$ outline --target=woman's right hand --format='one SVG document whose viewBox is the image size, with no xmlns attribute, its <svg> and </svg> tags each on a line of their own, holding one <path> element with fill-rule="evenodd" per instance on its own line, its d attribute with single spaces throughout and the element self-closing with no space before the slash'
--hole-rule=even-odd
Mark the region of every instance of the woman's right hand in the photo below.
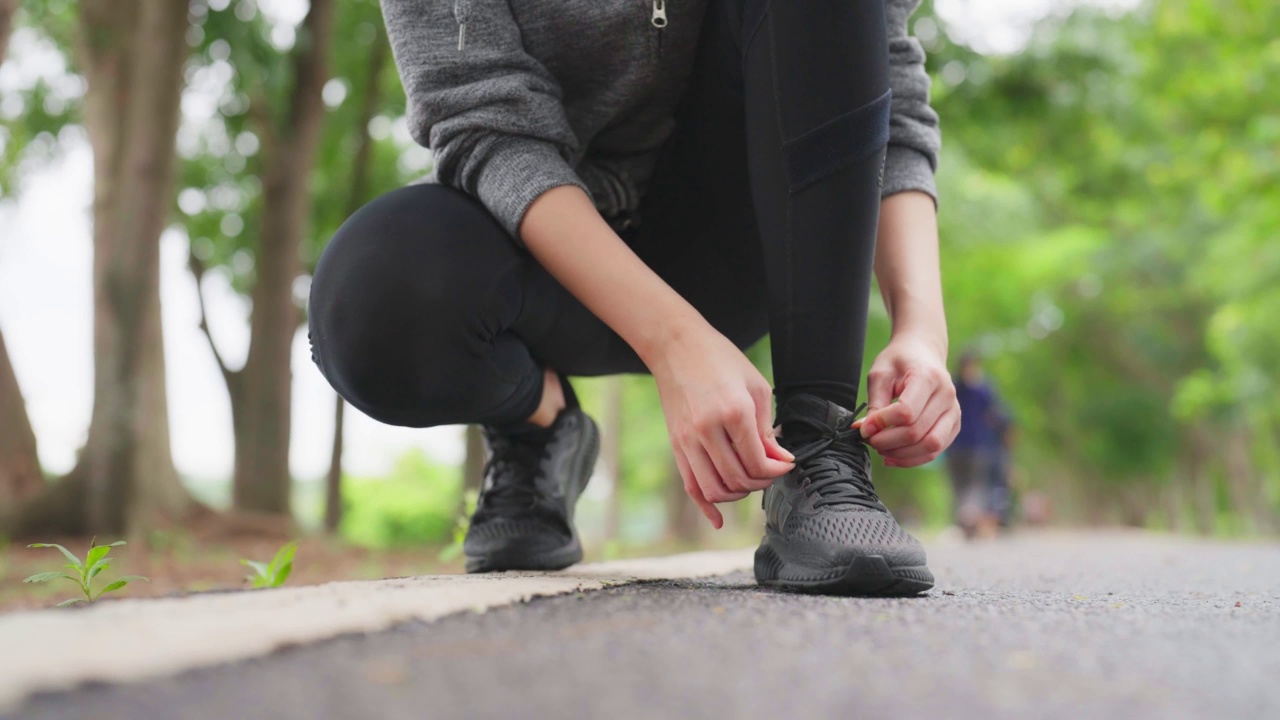
<svg viewBox="0 0 1280 720">
<path fill-rule="evenodd" d="M 522 241 L 543 267 L 636 350 L 656 378 L 675 455 L 687 492 L 717 529 L 724 521 L 713 503 L 733 501 L 764 487 L 791 469 L 793 457 L 774 440 L 771 427 L 772 394 L 768 383 L 744 355 L 636 255 L 601 217 L 587 194 L 577 186 L 565 185 L 544 192 L 529 207 L 518 229 Z"/>
<path fill-rule="evenodd" d="M 721 334 L 706 324 L 679 334 L 667 342 L 649 366 L 657 384 L 672 446 L 685 490 L 716 529 L 723 526 L 723 516 L 714 504 L 735 501 L 770 485 L 774 479 L 792 470 L 794 457 L 779 445 L 771 428 L 772 392 L 768 382 L 737 347 Z"/>
</svg>

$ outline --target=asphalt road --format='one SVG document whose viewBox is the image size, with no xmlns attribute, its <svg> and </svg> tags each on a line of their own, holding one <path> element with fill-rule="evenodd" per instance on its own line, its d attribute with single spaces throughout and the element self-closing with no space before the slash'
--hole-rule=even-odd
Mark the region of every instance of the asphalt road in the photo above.
<svg viewBox="0 0 1280 720">
<path fill-rule="evenodd" d="M 858 718 L 1280 718 L 1280 545 L 1196 542 L 1139 534 L 1030 536 L 976 545 L 932 543 L 929 554 L 940 586 L 918 599 L 841 599 L 761 591 L 745 573 L 707 580 L 632 585 L 406 625 L 384 633 L 348 637 L 281 651 L 264 658 L 130 685 L 98 686 L 39 696 L 16 713 L 21 718 L 159 719 L 374 718 Z"/>
</svg>

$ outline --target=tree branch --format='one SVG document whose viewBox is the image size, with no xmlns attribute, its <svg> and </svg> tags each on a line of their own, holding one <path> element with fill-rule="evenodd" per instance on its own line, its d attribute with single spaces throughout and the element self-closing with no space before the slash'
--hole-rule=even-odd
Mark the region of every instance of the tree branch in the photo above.
<svg viewBox="0 0 1280 720">
<path fill-rule="evenodd" d="M 12 29 L 13 19 L 17 9 L 17 0 L 0 0 L 0 64 L 4 59 L 8 44 L 9 37 Z"/>
<path fill-rule="evenodd" d="M 203 278 L 205 271 L 204 263 L 189 250 L 188 264 L 196 282 L 199 314 L 200 318 L 199 327 L 206 339 L 220 371 L 229 388 L 234 385 L 238 371 L 234 371 L 229 368 L 220 352 L 214 339 L 211 334 L 203 289 Z"/>
<path fill-rule="evenodd" d="M 359 139 L 353 161 L 353 172 L 346 212 L 347 216 L 353 215 L 362 206 L 369 201 L 368 190 L 371 172 L 373 140 L 369 132 L 368 127 L 375 114 L 382 99 L 382 84 L 379 80 L 389 49 L 388 42 L 380 24 L 375 26 L 375 36 L 371 46 L 364 95 L 356 127 L 359 133 Z"/>
<path fill-rule="evenodd" d="M 271 148 L 276 142 L 278 138 L 278 133 L 272 117 L 270 101 L 266 93 L 260 89 L 250 92 L 248 114 L 250 119 L 258 134 L 263 151 L 263 157 L 270 157 Z"/>
<path fill-rule="evenodd" d="M 322 107 L 321 91 L 327 79 L 327 58 L 331 37 L 331 28 L 333 17 L 333 0 L 311 0 L 309 9 L 301 24 L 293 61 L 294 88 L 289 103 L 287 121 L 284 127 L 293 128 L 311 118 L 318 118 L 322 110 L 317 115 L 317 106 Z"/>
</svg>

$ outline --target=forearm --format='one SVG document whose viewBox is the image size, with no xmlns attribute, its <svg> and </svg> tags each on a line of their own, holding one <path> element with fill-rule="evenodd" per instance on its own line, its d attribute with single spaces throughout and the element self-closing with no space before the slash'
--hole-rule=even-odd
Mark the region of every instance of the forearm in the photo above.
<svg viewBox="0 0 1280 720">
<path fill-rule="evenodd" d="M 929 344 L 945 359 L 948 348 L 948 337 L 942 295 L 935 202 L 923 192 L 904 192 L 889 196 L 882 202 L 874 268 L 886 308 L 890 316 L 895 337 L 909 335 Z"/>
<path fill-rule="evenodd" d="M 636 256 L 601 217 L 585 193 L 575 186 L 560 186 L 543 193 L 530 206 L 519 228 L 521 239 L 537 260 L 568 290 L 635 349 L 640 358 L 651 368 L 660 360 L 664 348 L 684 333 L 712 329 L 697 311 Z"/>
</svg>

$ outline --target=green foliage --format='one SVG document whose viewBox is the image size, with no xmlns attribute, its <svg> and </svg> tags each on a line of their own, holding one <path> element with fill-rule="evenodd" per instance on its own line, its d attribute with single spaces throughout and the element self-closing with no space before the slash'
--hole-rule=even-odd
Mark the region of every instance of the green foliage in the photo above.
<svg viewBox="0 0 1280 720">
<path fill-rule="evenodd" d="M 1241 532 L 1280 528 L 1280 322 L 1280 82 L 1279 5 L 1269 0 L 1152 0 L 1120 16 L 1086 8 L 1045 18 L 1023 50 L 1008 56 L 983 55 L 953 40 L 927 0 L 913 22 L 926 48 L 946 140 L 938 174 L 944 281 L 953 353 L 977 348 L 1014 414 L 1020 439 L 1014 460 L 1029 487 L 1052 493 L 1065 519 L 1131 522 L 1151 526 Z M 178 142 L 182 159 L 175 222 L 191 237 L 193 255 L 244 292 L 252 285 L 263 202 L 261 180 L 270 133 L 286 132 L 291 54 L 302 42 L 245 1 L 218 10 L 193 3 L 187 90 L 207 112 L 188 112 Z M 430 158 L 407 138 L 404 101 L 375 0 L 352 0 L 336 5 L 332 91 L 310 186 L 314 202 L 303 260 L 307 268 L 354 205 L 427 172 Z M 25 172 L 52 158 L 76 131 L 83 91 L 75 72 L 76 4 L 71 0 L 32 0 L 21 5 L 14 52 L 60 52 L 65 68 L 27 79 L 0 114 L 0 193 L 12 195 Z M 450 542 L 465 534 L 460 473 L 413 453 L 387 479 L 348 479 L 343 535 L 370 546 Z M 622 503 L 632 517 L 661 506 L 675 478 L 660 405 L 651 378 L 633 375 L 623 382 Z M 932 525 L 949 515 L 945 473 L 937 465 L 920 470 L 877 468 L 878 484 L 895 511 Z M 873 303 L 867 363 L 889 338 L 888 317 Z M 601 386 L 594 379 L 577 384 L 585 405 L 599 418 Z M 365 186 L 353 189 L 353 165 L 363 146 L 371 159 Z M 748 352 L 768 375 L 768 342 Z"/>
<path fill-rule="evenodd" d="M 932 69 L 955 65 L 965 71 L 935 82 L 935 103 L 946 127 L 947 147 L 940 170 L 944 279 L 953 347 L 982 349 L 1022 428 L 1017 464 L 1035 469 L 1029 482 L 1058 494 L 1073 516 L 1149 523 L 1165 487 L 1183 485 L 1172 497 L 1198 498 L 1194 515 L 1202 528 L 1224 527 L 1215 517 L 1229 513 L 1255 529 L 1275 524 L 1280 505 L 1280 467 L 1274 451 L 1280 408 L 1271 389 L 1279 379 L 1280 250 L 1273 240 L 1280 229 L 1279 87 L 1265 80 L 1280 70 L 1280 49 L 1270 31 L 1280 20 L 1280 6 L 1259 0 L 1222 4 L 1201 0 L 1165 0 L 1118 18 L 1087 9 L 1041 22 L 1026 50 L 1010 57 L 984 57 L 939 35 L 928 47 Z M 1161 523 L 1177 528 L 1186 514 L 1171 501 Z M 1121 497 L 1145 498 L 1122 512 Z"/>
<path fill-rule="evenodd" d="M 459 514 L 453 531 L 451 543 L 441 550 L 438 557 L 443 562 L 448 562 L 458 559 L 463 554 L 463 546 L 469 526 L 470 519 L 477 509 L 479 493 L 473 490 L 468 490 L 464 496 L 463 512 Z"/>
<path fill-rule="evenodd" d="M 270 21 L 251 3 L 233 3 L 220 11 L 203 6 L 193 17 L 195 45 L 187 73 L 189 88 L 198 89 L 215 101 L 209 117 L 189 117 L 178 143 L 182 160 L 175 218 L 190 238 L 192 256 L 201 263 L 225 275 L 235 289 L 246 294 L 253 284 L 264 199 L 262 182 L 272 137 L 288 133 L 288 100 L 293 87 L 292 56 L 307 40 Z M 325 243 L 356 205 L 405 183 L 428 166 L 406 163 L 405 157 L 422 157 L 408 138 L 392 131 L 404 113 L 404 96 L 392 62 L 376 0 L 351 0 L 336 4 L 333 51 L 329 59 L 331 77 L 326 92 L 326 116 L 311 182 L 312 212 L 309 245 L 303 248 L 307 268 L 313 265 Z M 352 164 L 359 143 L 371 141 L 369 173 L 362 197 L 352 198 Z"/>
<path fill-rule="evenodd" d="M 283 586 L 292 572 L 294 558 L 297 548 L 297 541 L 291 541 L 280 548 L 269 563 L 262 563 L 247 559 L 240 559 L 241 564 L 249 567 L 252 571 L 245 579 L 250 582 L 252 588 L 277 588 Z"/>
<path fill-rule="evenodd" d="M 460 467 L 435 463 L 419 450 L 413 450 L 401 457 L 391 474 L 384 478 L 344 478 L 343 492 L 346 509 L 340 533 L 349 541 L 366 547 L 385 548 L 410 545 L 447 543 L 455 535 L 457 514 L 462 506 L 461 490 L 462 480 Z"/>
<path fill-rule="evenodd" d="M 76 4 L 70 0 L 30 0 L 18 6 L 7 59 L 41 58 L 41 72 L 13 76 L 20 79 L 15 91 L 6 90 L 0 112 L 0 199 L 16 195 L 24 172 L 40 167 L 59 157 L 62 146 L 76 131 L 72 126 L 79 121 L 84 88 L 83 80 L 72 72 L 73 57 L 71 52 L 76 28 Z"/>
<path fill-rule="evenodd" d="M 58 579 L 67 579 L 77 586 L 83 597 L 73 598 L 59 603 L 56 607 L 63 607 L 85 603 L 93 603 L 104 594 L 122 589 L 130 582 L 139 581 L 150 582 L 148 578 L 131 575 L 122 577 L 110 582 L 95 591 L 93 587 L 94 580 L 111 566 L 111 558 L 107 558 L 111 548 L 125 545 L 126 541 L 119 541 L 103 546 L 97 546 L 95 537 L 91 542 L 89 550 L 83 561 L 60 544 L 35 543 L 28 546 L 32 548 L 55 548 L 69 561 L 63 567 L 72 572 L 54 571 L 35 574 L 25 579 L 24 583 L 43 583 Z"/>
</svg>

